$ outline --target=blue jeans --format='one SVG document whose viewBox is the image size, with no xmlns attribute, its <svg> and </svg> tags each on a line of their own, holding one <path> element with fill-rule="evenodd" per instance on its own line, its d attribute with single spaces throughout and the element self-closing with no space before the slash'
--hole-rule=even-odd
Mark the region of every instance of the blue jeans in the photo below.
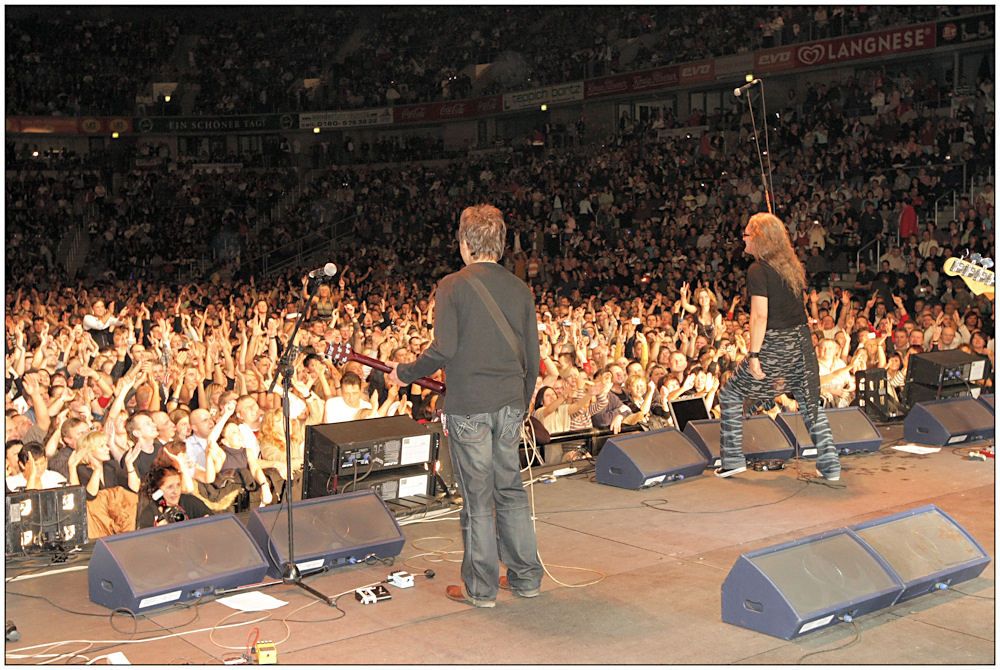
<svg viewBox="0 0 1000 670">
<path fill-rule="evenodd" d="M 537 553 L 536 538 L 531 518 L 528 495 L 523 486 L 519 466 L 518 448 L 524 411 L 507 406 L 491 413 L 464 415 L 447 414 L 446 423 L 455 477 L 464 501 L 460 514 L 464 551 L 461 573 L 467 593 L 476 600 L 495 601 L 499 585 L 499 559 L 507 568 L 508 583 L 516 590 L 530 590 L 539 588 L 543 571 Z"/>
</svg>

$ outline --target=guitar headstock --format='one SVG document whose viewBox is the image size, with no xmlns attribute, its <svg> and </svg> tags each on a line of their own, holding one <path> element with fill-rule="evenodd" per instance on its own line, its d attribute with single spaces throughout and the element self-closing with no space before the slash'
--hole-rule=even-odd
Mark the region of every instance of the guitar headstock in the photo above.
<svg viewBox="0 0 1000 670">
<path fill-rule="evenodd" d="M 326 352 L 326 357 L 333 360 L 336 363 L 344 363 L 348 361 L 352 353 L 352 349 L 350 345 L 345 343 L 331 343 Z"/>
<path fill-rule="evenodd" d="M 969 258 L 960 258 L 954 257 L 947 259 L 944 265 L 944 270 L 947 275 L 954 276 L 960 276 L 965 282 L 968 287 L 975 295 L 988 294 L 993 295 L 995 291 L 995 273 L 990 269 L 994 264 L 992 259 L 984 258 L 979 254 L 974 254 Z"/>
</svg>

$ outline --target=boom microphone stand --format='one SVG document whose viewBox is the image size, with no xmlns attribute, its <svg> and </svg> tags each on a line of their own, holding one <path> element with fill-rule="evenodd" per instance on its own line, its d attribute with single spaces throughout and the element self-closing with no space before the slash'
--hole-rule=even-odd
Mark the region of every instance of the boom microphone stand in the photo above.
<svg viewBox="0 0 1000 670">
<path fill-rule="evenodd" d="M 308 277 L 307 298 L 299 314 L 290 337 L 288 345 L 282 354 L 277 367 L 281 374 L 283 391 L 282 406 L 286 452 L 286 472 L 285 503 L 287 503 L 288 551 L 287 561 L 282 565 L 282 583 L 296 585 L 328 604 L 333 605 L 335 600 L 316 589 L 302 582 L 302 576 L 294 561 L 294 543 L 292 489 L 292 458 L 291 453 L 292 445 L 290 431 L 290 395 L 294 370 L 294 363 L 299 351 L 294 345 L 295 338 L 321 282 L 320 277 Z M 273 392 L 277 379 L 277 375 L 272 381 L 268 393 Z"/>
</svg>

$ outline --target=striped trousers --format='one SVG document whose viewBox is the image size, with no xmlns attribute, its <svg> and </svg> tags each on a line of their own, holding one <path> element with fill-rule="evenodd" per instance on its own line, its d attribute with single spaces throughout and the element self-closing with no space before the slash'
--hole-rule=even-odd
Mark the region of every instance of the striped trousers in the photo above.
<svg viewBox="0 0 1000 670">
<path fill-rule="evenodd" d="M 792 328 L 767 330 L 759 354 L 762 369 L 765 375 L 763 380 L 754 379 L 749 370 L 749 359 L 744 359 L 719 392 L 721 419 L 721 439 L 720 446 L 723 469 L 731 469 L 746 466 L 742 446 L 743 401 L 765 402 L 785 393 L 792 394 L 797 401 L 806 427 L 817 450 L 817 468 L 824 477 L 840 475 L 840 463 L 828 419 L 820 410 L 821 401 L 818 363 L 808 326 L 804 324 Z"/>
</svg>

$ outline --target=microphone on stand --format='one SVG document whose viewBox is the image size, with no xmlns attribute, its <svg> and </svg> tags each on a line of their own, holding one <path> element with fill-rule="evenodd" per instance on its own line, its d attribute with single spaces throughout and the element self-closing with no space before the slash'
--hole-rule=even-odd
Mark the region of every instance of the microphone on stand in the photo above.
<svg viewBox="0 0 1000 670">
<path fill-rule="evenodd" d="M 744 91 L 748 90 L 753 85 L 761 83 L 761 80 L 758 78 L 751 81 L 740 87 L 735 88 L 733 92 L 735 97 L 740 97 Z"/>
<path fill-rule="evenodd" d="M 326 277 L 332 277 L 336 275 L 337 269 L 334 263 L 327 263 L 326 265 L 310 272 L 307 276 L 311 279 Z"/>
</svg>

